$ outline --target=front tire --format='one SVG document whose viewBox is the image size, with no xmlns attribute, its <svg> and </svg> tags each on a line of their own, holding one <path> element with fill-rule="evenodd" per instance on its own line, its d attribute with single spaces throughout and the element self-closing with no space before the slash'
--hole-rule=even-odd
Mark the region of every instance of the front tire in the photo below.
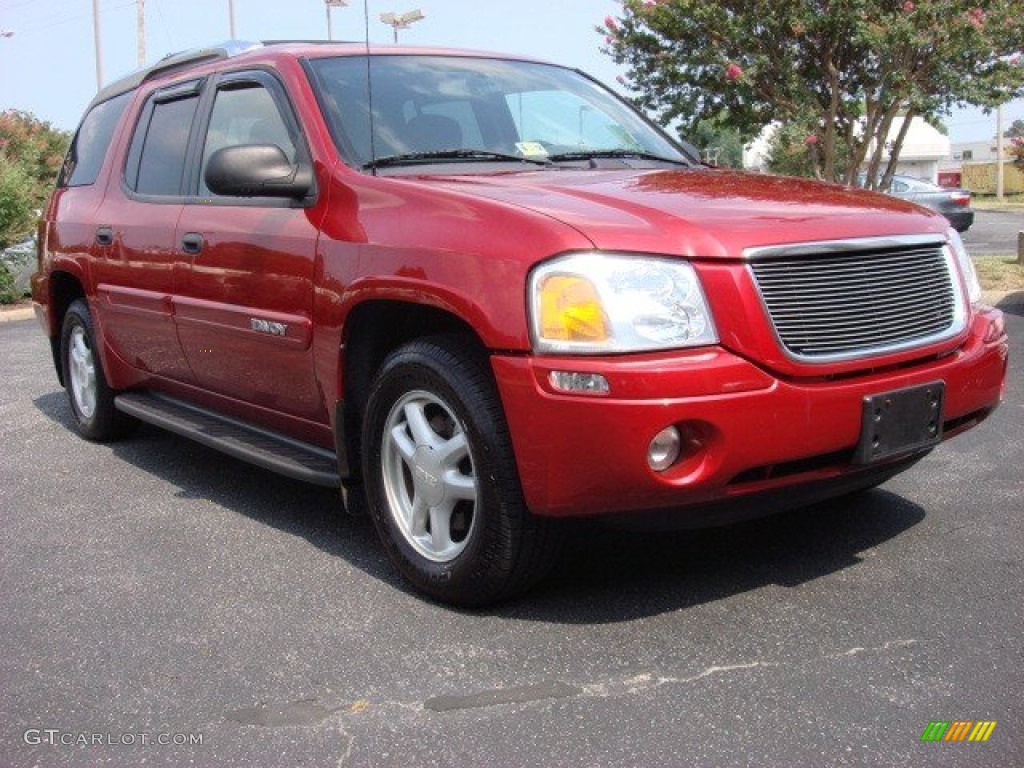
<svg viewBox="0 0 1024 768">
<path fill-rule="evenodd" d="M 363 470 L 370 515 L 390 557 L 405 577 L 419 589 L 440 600 L 462 606 L 477 606 L 508 597 L 527 588 L 545 573 L 558 550 L 555 523 L 532 516 L 525 506 L 504 414 L 484 355 L 467 342 L 451 337 L 433 337 L 410 342 L 386 357 L 371 388 L 363 429 Z"/>
<path fill-rule="evenodd" d="M 80 434 L 87 439 L 100 442 L 112 440 L 125 435 L 135 424 L 134 420 L 114 408 L 115 391 L 108 386 L 99 353 L 93 323 L 87 302 L 81 298 L 71 303 L 64 317 L 61 336 L 61 363 L 64 382 L 76 427 Z"/>
</svg>

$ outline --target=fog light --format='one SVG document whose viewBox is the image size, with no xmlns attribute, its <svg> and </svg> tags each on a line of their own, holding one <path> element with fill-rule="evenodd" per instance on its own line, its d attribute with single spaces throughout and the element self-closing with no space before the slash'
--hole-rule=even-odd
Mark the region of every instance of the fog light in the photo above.
<svg viewBox="0 0 1024 768">
<path fill-rule="evenodd" d="M 549 375 L 549 381 L 552 387 L 559 391 L 575 393 L 604 395 L 609 393 L 610 389 L 609 384 L 605 377 L 599 374 L 557 371 L 552 371 Z"/>
<path fill-rule="evenodd" d="M 681 438 L 679 430 L 673 425 L 664 429 L 656 435 L 649 445 L 647 458 L 649 466 L 655 471 L 661 472 L 672 466 L 680 456 Z"/>
</svg>

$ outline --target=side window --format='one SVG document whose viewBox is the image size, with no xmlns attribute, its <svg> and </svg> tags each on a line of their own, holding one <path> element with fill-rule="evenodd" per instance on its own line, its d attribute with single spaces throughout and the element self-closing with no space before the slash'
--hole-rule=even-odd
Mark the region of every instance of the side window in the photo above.
<svg viewBox="0 0 1024 768">
<path fill-rule="evenodd" d="M 296 161 L 296 145 L 269 89 L 257 83 L 245 82 L 241 83 L 231 83 L 217 91 L 203 148 L 199 187 L 199 194 L 205 197 L 211 194 L 205 183 L 205 171 L 210 158 L 216 151 L 227 147 L 251 144 L 266 144 L 275 145 L 282 149 L 291 164 Z"/>
<path fill-rule="evenodd" d="M 171 99 L 163 99 L 158 95 L 144 112 L 132 141 L 126 171 L 126 184 L 138 194 L 165 196 L 180 196 L 189 135 L 198 104 L 198 97 L 194 95 Z"/>
<path fill-rule="evenodd" d="M 127 92 L 99 104 L 92 108 L 84 118 L 71 144 L 63 164 L 57 183 L 58 187 L 86 186 L 95 183 L 117 126 L 134 92 Z"/>
<path fill-rule="evenodd" d="M 892 182 L 892 190 L 897 193 L 907 193 L 910 189 L 909 185 L 903 182 L 897 180 Z"/>
</svg>

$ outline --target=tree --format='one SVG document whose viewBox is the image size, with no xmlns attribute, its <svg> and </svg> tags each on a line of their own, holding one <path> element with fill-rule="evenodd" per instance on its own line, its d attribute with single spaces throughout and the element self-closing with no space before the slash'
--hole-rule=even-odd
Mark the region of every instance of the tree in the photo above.
<svg viewBox="0 0 1024 768">
<path fill-rule="evenodd" d="M 0 248 L 23 238 L 32 231 L 36 211 L 45 206 L 70 138 L 69 133 L 53 129 L 49 123 L 39 120 L 29 113 L 16 110 L 0 111 Z"/>
<path fill-rule="evenodd" d="M 685 135 L 685 139 L 693 143 L 701 152 L 701 158 L 711 164 L 724 167 L 737 168 L 742 168 L 743 141 L 739 131 L 731 127 L 723 120 L 710 120 L 699 122 Z"/>
<path fill-rule="evenodd" d="M 1004 137 L 1010 139 L 1010 144 L 1009 151 L 1013 159 L 1014 164 L 1018 166 L 1024 167 L 1024 120 L 1017 118 L 1004 133 Z"/>
<path fill-rule="evenodd" d="M 807 142 L 810 175 L 852 183 L 866 163 L 869 186 L 875 186 L 887 149 L 891 157 L 881 181 L 884 186 L 890 180 L 912 118 L 921 115 L 933 119 L 960 103 L 990 107 L 1024 92 L 1024 71 L 1019 54 L 1024 26 L 1018 0 L 782 0 L 773 4 L 756 0 L 623 0 L 622 16 L 608 17 L 598 30 L 605 35 L 605 52 L 627 67 L 627 81 L 640 96 L 638 102 L 664 122 L 680 121 L 689 127 L 706 120 L 724 119 L 749 140 L 770 123 L 803 125 L 814 139 Z M 889 133 L 900 116 L 904 118 L 895 140 L 890 145 Z"/>
</svg>

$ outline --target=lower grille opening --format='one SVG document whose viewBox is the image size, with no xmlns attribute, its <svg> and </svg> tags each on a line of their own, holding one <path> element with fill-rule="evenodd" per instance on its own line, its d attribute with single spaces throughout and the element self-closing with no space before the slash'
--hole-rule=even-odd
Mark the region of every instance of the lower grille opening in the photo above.
<svg viewBox="0 0 1024 768">
<path fill-rule="evenodd" d="M 943 427 L 943 433 L 946 435 L 974 426 L 984 420 L 992 411 L 992 409 L 982 409 L 951 420 L 944 422 Z"/>
<path fill-rule="evenodd" d="M 852 462 L 854 449 L 850 448 L 792 461 L 760 466 L 746 470 L 738 474 L 729 482 L 730 486 L 781 478 L 833 467 L 849 466 Z"/>
</svg>

